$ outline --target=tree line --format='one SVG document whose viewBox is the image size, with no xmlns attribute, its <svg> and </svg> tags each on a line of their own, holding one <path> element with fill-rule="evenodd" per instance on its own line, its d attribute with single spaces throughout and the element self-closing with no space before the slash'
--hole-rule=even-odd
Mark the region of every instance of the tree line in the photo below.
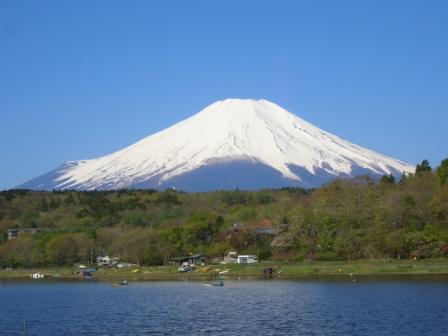
<svg viewBox="0 0 448 336">
<path fill-rule="evenodd" d="M 201 253 L 212 259 L 221 257 L 229 251 L 258 255 L 260 259 L 297 260 L 347 260 L 363 258 L 437 258 L 448 256 L 448 159 L 444 159 L 434 170 L 426 159 L 418 164 L 414 174 L 404 174 L 398 179 L 392 175 L 386 175 L 378 180 L 368 176 L 361 176 L 351 179 L 338 179 L 318 189 L 285 188 L 275 190 L 245 191 L 238 190 L 201 193 L 189 193 L 173 190 L 130 190 L 81 192 L 75 191 L 62 191 L 44 192 L 25 190 L 9 190 L 0 192 L 0 266 L 31 267 L 80 263 L 93 264 L 99 255 L 119 256 L 121 260 L 142 265 L 163 265 L 172 257 Z M 8 228 L 44 228 L 36 234 L 19 234 L 17 238 L 8 240 Z"/>
</svg>

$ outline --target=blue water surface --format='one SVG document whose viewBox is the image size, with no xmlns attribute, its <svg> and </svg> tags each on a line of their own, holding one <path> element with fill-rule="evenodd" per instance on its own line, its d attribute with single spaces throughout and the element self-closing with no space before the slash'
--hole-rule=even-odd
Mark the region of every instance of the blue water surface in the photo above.
<svg viewBox="0 0 448 336">
<path fill-rule="evenodd" d="M 114 286 L 106 282 L 53 282 L 49 281 L 5 282 L 0 283 L 0 335 L 23 335 L 25 321 L 27 335 L 407 335 L 448 335 L 448 282 L 444 280 L 370 280 L 358 279 L 358 282 L 319 280 L 298 281 L 292 280 L 233 280 L 225 281 L 225 287 L 211 287 L 197 281 L 132 282 L 127 286 Z"/>
</svg>

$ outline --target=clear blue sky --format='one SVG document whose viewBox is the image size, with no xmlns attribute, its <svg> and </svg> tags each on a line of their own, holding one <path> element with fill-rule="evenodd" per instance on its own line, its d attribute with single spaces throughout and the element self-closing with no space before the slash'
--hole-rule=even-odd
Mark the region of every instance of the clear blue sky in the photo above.
<svg viewBox="0 0 448 336">
<path fill-rule="evenodd" d="M 324 129 L 358 144 L 397 158 L 414 163 L 428 158 L 434 167 L 448 154 L 448 1 L 239 1 L 15 1 L 0 1 L 0 189 L 13 187 L 50 170 L 67 160 L 94 158 L 117 150 L 189 116 L 216 100 L 228 98 L 266 98 Z"/>
</svg>

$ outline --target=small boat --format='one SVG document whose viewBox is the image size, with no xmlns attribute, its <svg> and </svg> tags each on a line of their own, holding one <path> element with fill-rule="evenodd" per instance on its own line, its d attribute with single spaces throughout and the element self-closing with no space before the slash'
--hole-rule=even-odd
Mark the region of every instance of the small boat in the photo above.
<svg viewBox="0 0 448 336">
<path fill-rule="evenodd" d="M 127 280 L 124 280 L 119 283 L 112 283 L 112 286 L 116 287 L 117 286 L 127 286 L 128 284 Z"/>
<path fill-rule="evenodd" d="M 194 264 L 191 264 L 187 262 L 183 262 L 185 263 L 182 263 L 180 267 L 178 268 L 178 272 L 190 272 L 194 271 Z"/>
<path fill-rule="evenodd" d="M 266 267 L 268 268 L 264 268 L 262 271 L 262 274 L 266 276 L 272 275 L 274 272 L 274 271 L 273 267 Z"/>
<path fill-rule="evenodd" d="M 218 282 L 212 283 L 212 286 L 217 286 L 221 287 L 225 285 L 224 284 L 223 280 L 221 280 Z"/>
<path fill-rule="evenodd" d="M 224 285 L 224 284 L 223 280 L 218 281 L 220 282 L 216 282 L 205 284 L 203 285 L 210 287 L 214 286 L 217 287 L 223 287 Z"/>
<path fill-rule="evenodd" d="M 94 269 L 84 269 L 86 270 L 82 270 L 80 274 L 81 274 L 84 279 L 92 279 L 93 277 L 93 273 L 97 271 Z"/>
<path fill-rule="evenodd" d="M 44 275 L 39 272 L 33 274 L 31 274 L 31 278 L 34 279 L 39 279 L 44 278 Z"/>
</svg>

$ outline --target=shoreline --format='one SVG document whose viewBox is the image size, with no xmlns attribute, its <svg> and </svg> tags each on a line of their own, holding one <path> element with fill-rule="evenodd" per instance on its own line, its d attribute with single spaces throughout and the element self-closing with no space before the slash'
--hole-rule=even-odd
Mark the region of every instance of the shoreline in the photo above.
<svg viewBox="0 0 448 336">
<path fill-rule="evenodd" d="M 125 269 L 114 269 L 102 268 L 97 270 L 93 275 L 93 280 L 102 281 L 117 281 L 125 279 L 129 281 L 147 281 L 184 280 L 207 281 L 214 280 L 218 278 L 227 279 L 333 279 L 351 279 L 355 277 L 365 278 L 372 277 L 378 278 L 397 277 L 448 277 L 448 259 L 429 259 L 425 260 L 357 260 L 348 262 L 344 261 L 310 261 L 294 262 L 266 261 L 250 265 L 228 264 L 219 264 L 203 266 L 198 266 L 195 271 L 182 273 L 177 271 L 177 266 L 135 266 Z M 52 268 L 44 268 L 14 269 L 10 271 L 4 269 L 0 270 L 0 281 L 13 281 L 30 280 L 34 281 L 51 280 L 84 280 L 82 276 L 76 273 L 82 270 L 74 267 L 56 267 Z M 273 267 L 279 272 L 266 276 L 262 275 L 262 270 L 267 267 Z M 44 279 L 31 279 L 31 274 L 39 272 L 44 275 Z"/>
<path fill-rule="evenodd" d="M 204 276 L 187 276 L 131 277 L 124 276 L 118 277 L 97 277 L 90 279 L 84 279 L 80 277 L 73 276 L 59 277 L 46 277 L 42 279 L 32 279 L 28 277 L 20 277 L 0 278 L 0 284 L 15 283 L 45 283 L 49 284 L 62 283 L 106 283 L 117 284 L 125 279 L 129 284 L 143 282 L 187 282 L 210 283 L 218 280 L 229 281 L 307 281 L 353 282 L 388 281 L 448 281 L 448 273 L 412 273 L 408 274 L 394 273 L 390 274 L 358 274 L 353 276 L 353 278 L 348 275 L 331 274 L 319 275 L 299 275 L 295 274 L 277 275 L 269 277 L 265 277 L 258 275 L 246 275 L 242 276 L 232 275 L 212 278 Z"/>
</svg>

